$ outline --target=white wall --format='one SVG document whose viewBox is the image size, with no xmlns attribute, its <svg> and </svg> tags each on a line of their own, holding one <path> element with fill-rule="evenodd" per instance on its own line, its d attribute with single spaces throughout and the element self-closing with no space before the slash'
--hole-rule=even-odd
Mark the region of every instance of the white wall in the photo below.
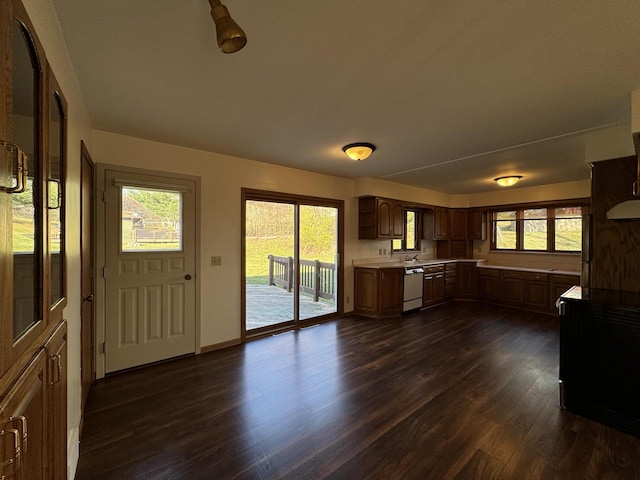
<svg viewBox="0 0 640 480">
<path fill-rule="evenodd" d="M 22 0 L 45 51 L 47 59 L 68 103 L 67 162 L 66 244 L 68 301 L 64 316 L 68 322 L 68 464 L 69 479 L 74 477 L 79 453 L 78 446 L 78 437 L 80 417 L 80 244 L 79 218 L 80 174 L 80 139 L 89 145 L 91 126 L 87 112 L 69 56 L 53 5 L 51 0 Z"/>
</svg>

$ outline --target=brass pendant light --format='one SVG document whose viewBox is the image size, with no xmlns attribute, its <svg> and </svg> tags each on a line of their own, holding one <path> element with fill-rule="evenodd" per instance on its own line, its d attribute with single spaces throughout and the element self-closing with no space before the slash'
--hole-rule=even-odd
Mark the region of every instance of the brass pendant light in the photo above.
<svg viewBox="0 0 640 480">
<path fill-rule="evenodd" d="M 247 41 L 247 36 L 240 26 L 232 19 L 227 8 L 218 0 L 209 0 L 211 7 L 211 15 L 216 27 L 218 45 L 221 51 L 226 54 L 237 52 L 245 46 Z"/>
</svg>

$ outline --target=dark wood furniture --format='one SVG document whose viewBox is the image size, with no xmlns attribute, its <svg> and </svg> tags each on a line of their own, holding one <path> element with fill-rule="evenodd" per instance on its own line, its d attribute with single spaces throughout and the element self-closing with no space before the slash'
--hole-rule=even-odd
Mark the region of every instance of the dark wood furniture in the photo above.
<svg viewBox="0 0 640 480">
<path fill-rule="evenodd" d="M 444 264 L 424 266 L 423 287 L 423 307 L 430 306 L 445 301 L 445 268 Z"/>
<path fill-rule="evenodd" d="M 404 206 L 403 202 L 396 200 L 377 197 L 359 197 L 359 239 L 368 239 L 372 240 L 387 239 L 401 239 L 404 234 L 404 225 L 405 221 L 404 212 Z"/>
<path fill-rule="evenodd" d="M 478 284 L 478 291 L 477 296 L 479 300 L 519 308 L 544 312 L 555 312 L 555 303 L 560 294 L 572 286 L 580 284 L 580 275 L 546 273 L 537 271 L 520 270 L 509 268 L 495 268 L 477 267 Z"/>
<path fill-rule="evenodd" d="M 582 289 L 575 287 L 561 297 L 560 369 L 561 393 L 562 404 L 568 410 L 640 437 L 640 345 L 640 295 L 636 293 L 594 289 Z"/>
<path fill-rule="evenodd" d="M 402 313 L 403 299 L 404 268 L 363 268 L 355 267 L 354 272 L 354 314 L 373 317 L 389 317 L 398 316 Z"/>
<path fill-rule="evenodd" d="M 487 232 L 486 217 L 486 213 L 483 209 L 479 208 L 473 208 L 468 210 L 468 235 L 470 239 L 475 240 L 486 240 Z"/>
<path fill-rule="evenodd" d="M 476 262 L 468 262 L 458 261 L 456 264 L 456 290 L 455 297 L 458 299 L 476 299 L 477 283 L 477 277 L 476 270 L 477 272 Z"/>
<path fill-rule="evenodd" d="M 592 167 L 592 233 L 592 250 L 590 284 L 591 288 L 636 292 L 640 291 L 640 255 L 629 253 L 640 251 L 640 221 L 608 221 L 606 214 L 609 209 L 623 201 L 635 199 L 632 186 L 637 179 L 638 169 L 638 160 L 636 156 L 622 158 L 594 163 Z"/>
<path fill-rule="evenodd" d="M 66 305 L 65 210 L 66 160 L 66 103 L 47 61 L 44 51 L 20 0 L 0 0 L 0 114 L 0 183 L 0 378 L 0 478 L 65 480 L 67 473 L 67 385 L 66 323 L 62 317 Z M 13 237 L 14 228 L 21 228 L 20 242 Z"/>
</svg>

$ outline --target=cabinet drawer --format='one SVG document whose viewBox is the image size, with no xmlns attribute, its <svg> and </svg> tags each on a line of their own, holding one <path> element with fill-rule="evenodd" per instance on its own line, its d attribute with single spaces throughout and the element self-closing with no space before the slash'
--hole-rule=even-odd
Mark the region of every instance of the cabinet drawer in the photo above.
<svg viewBox="0 0 640 480">
<path fill-rule="evenodd" d="M 567 284 L 579 285 L 580 283 L 580 276 L 578 275 L 561 275 L 553 274 L 552 277 L 552 281 L 556 283 Z"/>
<path fill-rule="evenodd" d="M 445 277 L 448 278 L 455 278 L 457 274 L 457 271 L 455 270 L 446 270 L 445 273 Z"/>
<path fill-rule="evenodd" d="M 489 277 L 499 277 L 500 275 L 500 271 L 499 269 L 495 269 L 479 268 L 478 272 L 480 276 Z"/>
<path fill-rule="evenodd" d="M 505 270 L 503 276 L 505 278 L 514 278 L 529 281 L 534 281 L 547 282 L 549 275 L 544 273 L 517 271 Z"/>
<path fill-rule="evenodd" d="M 456 278 L 455 277 L 451 277 L 445 276 L 445 286 L 455 286 L 456 282 Z"/>
<path fill-rule="evenodd" d="M 453 271 L 455 272 L 457 268 L 457 264 L 452 262 L 453 263 L 449 263 L 445 264 L 445 269 L 448 273 L 448 271 Z"/>
<path fill-rule="evenodd" d="M 424 266 L 424 273 L 439 273 L 444 271 L 444 265 L 441 264 L 439 265 Z"/>
</svg>

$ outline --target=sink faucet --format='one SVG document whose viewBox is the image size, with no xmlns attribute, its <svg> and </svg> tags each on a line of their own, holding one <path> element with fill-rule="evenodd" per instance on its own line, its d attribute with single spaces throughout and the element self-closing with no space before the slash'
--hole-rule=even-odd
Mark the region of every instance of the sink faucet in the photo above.
<svg viewBox="0 0 640 480">
<path fill-rule="evenodd" d="M 417 254 L 412 257 L 413 256 L 407 255 L 405 257 L 405 261 L 417 260 L 418 259 L 418 255 Z"/>
</svg>

